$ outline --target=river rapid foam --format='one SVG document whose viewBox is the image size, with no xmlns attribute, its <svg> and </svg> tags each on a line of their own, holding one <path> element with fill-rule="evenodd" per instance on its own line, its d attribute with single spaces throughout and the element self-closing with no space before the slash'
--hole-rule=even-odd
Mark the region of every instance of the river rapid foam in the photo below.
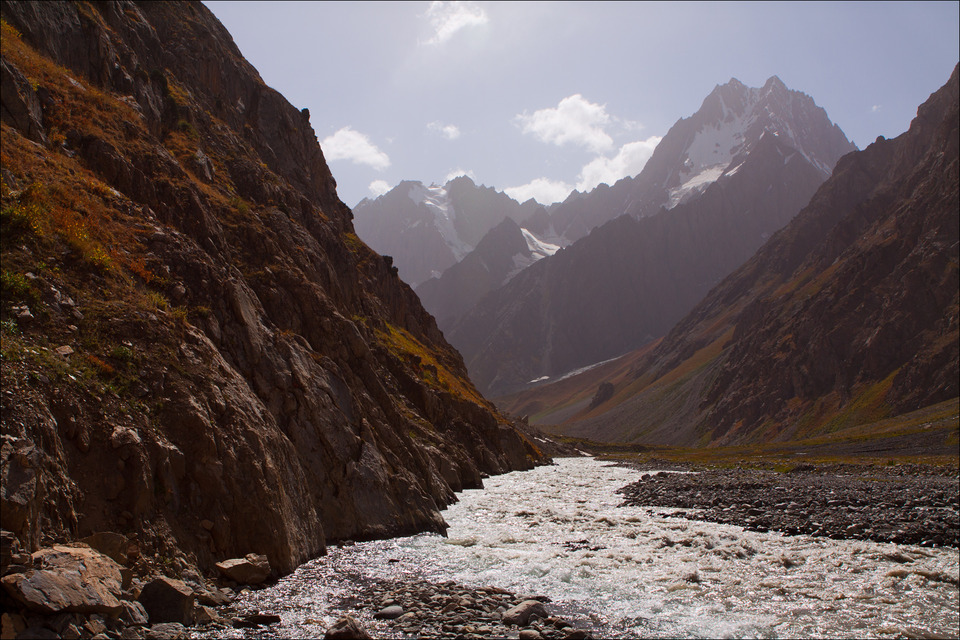
<svg viewBox="0 0 960 640">
<path fill-rule="evenodd" d="M 638 471 L 584 458 L 558 460 L 556 465 L 486 479 L 484 490 L 467 490 L 443 514 L 450 526 L 447 538 L 431 534 L 331 548 L 328 555 L 308 563 L 273 587 L 245 595 L 247 607 L 282 612 L 281 635 L 307 637 L 320 633 L 340 615 L 335 609 L 349 601 L 350 581 L 450 580 L 469 586 L 491 585 L 515 592 L 545 595 L 552 599 L 551 609 L 564 614 L 591 618 L 595 633 L 603 637 L 835 637 L 958 636 L 958 569 L 960 554 L 956 548 L 933 548 L 753 532 L 734 526 L 669 517 L 670 509 L 621 506 L 616 490 L 639 477 Z"/>
</svg>

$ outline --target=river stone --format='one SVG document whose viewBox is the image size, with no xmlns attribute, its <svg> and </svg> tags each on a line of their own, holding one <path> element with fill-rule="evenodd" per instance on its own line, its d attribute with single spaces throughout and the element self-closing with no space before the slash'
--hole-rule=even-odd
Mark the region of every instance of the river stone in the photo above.
<svg viewBox="0 0 960 640">
<path fill-rule="evenodd" d="M 544 606 L 539 600 L 525 600 L 518 605 L 506 611 L 503 615 L 502 622 L 507 625 L 513 624 L 519 626 L 526 625 L 532 615 L 536 615 L 542 618 L 546 618 L 547 614 Z"/>
<path fill-rule="evenodd" d="M 191 625 L 194 605 L 194 595 L 192 590 L 180 580 L 161 576 L 153 580 L 143 588 L 138 599 L 147 613 L 151 624 L 155 626 L 159 623 L 178 623 L 184 625 Z"/>
<path fill-rule="evenodd" d="M 382 609 L 373 616 L 378 619 L 392 620 L 400 617 L 404 612 L 403 608 L 398 605 L 392 605 Z"/>
<path fill-rule="evenodd" d="M 542 636 L 538 630 L 532 629 L 524 629 L 519 632 L 519 640 L 542 640 Z"/>
<path fill-rule="evenodd" d="M 326 632 L 324 636 L 324 640 L 370 640 L 371 637 L 367 631 L 362 628 L 352 616 L 347 615 L 338 619 Z"/>
<path fill-rule="evenodd" d="M 238 583 L 245 584 L 258 584 L 264 581 L 270 575 L 271 569 L 267 556 L 251 553 L 242 558 L 229 559 L 216 564 L 216 568 L 228 578 Z"/>
<path fill-rule="evenodd" d="M 3 587 L 15 599 L 32 611 L 48 615 L 64 611 L 80 613 L 104 613 L 116 616 L 121 610 L 120 597 L 122 580 L 119 565 L 108 557 L 86 546 L 72 546 L 56 545 L 50 548 L 41 549 L 32 555 L 33 564 L 38 569 L 6 576 L 2 579 Z"/>
</svg>

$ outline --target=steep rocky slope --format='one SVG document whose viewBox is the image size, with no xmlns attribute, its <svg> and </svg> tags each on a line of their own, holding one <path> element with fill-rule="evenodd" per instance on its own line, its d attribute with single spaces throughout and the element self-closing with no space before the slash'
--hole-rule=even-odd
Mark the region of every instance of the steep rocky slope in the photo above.
<svg viewBox="0 0 960 640">
<path fill-rule="evenodd" d="M 639 218 L 627 215 L 609 221 L 569 247 L 525 269 L 504 286 L 486 296 L 446 334 L 463 355 L 475 383 L 488 395 L 501 395 L 517 390 L 533 380 L 551 377 L 616 356 L 662 336 L 716 284 L 744 261 L 803 207 L 824 179 L 823 172 L 782 138 L 769 132 L 760 136 L 747 154 L 724 167 L 730 167 L 700 194 L 658 215 Z"/>
<path fill-rule="evenodd" d="M 960 174 L 958 168 L 958 77 L 956 68 L 948 83 L 923 104 L 907 132 L 892 140 L 879 139 L 863 151 L 845 156 L 808 205 L 793 222 L 768 242 L 751 260 L 723 281 L 638 364 L 633 375 L 619 380 L 611 399 L 580 414 L 566 432 L 603 439 L 682 444 L 718 444 L 784 440 L 829 433 L 899 415 L 958 396 L 958 218 Z"/>
<path fill-rule="evenodd" d="M 531 467 L 542 456 L 475 391 L 459 358 L 392 265 L 356 238 L 348 208 L 341 203 L 305 109 L 299 111 L 261 81 L 218 20 L 200 3 L 2 3 L 2 387 L 2 523 L 26 548 L 115 530 L 135 540 L 142 555 L 160 561 L 169 572 L 254 552 L 266 554 L 275 571 L 285 572 L 324 550 L 325 542 L 444 529 L 439 511 L 462 488 L 480 486 L 482 475 Z"/>
</svg>

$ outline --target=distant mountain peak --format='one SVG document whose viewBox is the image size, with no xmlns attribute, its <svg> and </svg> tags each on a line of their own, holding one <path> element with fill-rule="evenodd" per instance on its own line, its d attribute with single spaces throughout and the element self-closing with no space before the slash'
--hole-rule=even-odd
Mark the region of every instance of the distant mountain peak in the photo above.
<svg viewBox="0 0 960 640">
<path fill-rule="evenodd" d="M 680 164 L 664 174 L 660 182 L 667 191 L 665 206 L 669 209 L 699 194 L 728 171 L 733 170 L 766 133 L 770 133 L 798 151 L 827 178 L 839 156 L 856 149 L 829 119 L 824 111 L 806 94 L 788 88 L 775 74 L 760 88 L 747 87 L 734 77 L 725 85 L 717 85 L 693 116 L 679 121 L 665 137 L 664 151 L 682 159 Z M 651 158 L 652 169 L 658 166 Z"/>
</svg>

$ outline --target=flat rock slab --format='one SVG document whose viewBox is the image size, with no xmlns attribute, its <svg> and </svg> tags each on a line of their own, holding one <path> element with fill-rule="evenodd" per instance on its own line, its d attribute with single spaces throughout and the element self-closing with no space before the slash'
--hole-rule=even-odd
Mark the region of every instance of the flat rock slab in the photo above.
<svg viewBox="0 0 960 640">
<path fill-rule="evenodd" d="M 186 637 L 186 629 L 183 624 L 175 623 L 159 623 L 150 627 L 145 636 L 146 640 L 179 640 Z"/>
<path fill-rule="evenodd" d="M 86 546 L 72 546 L 57 545 L 34 552 L 32 557 L 35 568 L 24 573 L 5 576 L 2 580 L 4 589 L 16 600 L 32 611 L 48 615 L 62 612 L 120 614 L 122 607 L 119 598 L 121 591 L 122 579 L 119 565 L 108 557 Z"/>
<path fill-rule="evenodd" d="M 228 578 L 238 583 L 245 584 L 259 584 L 268 578 L 272 570 L 266 555 L 248 554 L 243 558 L 230 559 L 215 564 L 219 571 Z"/>
</svg>

